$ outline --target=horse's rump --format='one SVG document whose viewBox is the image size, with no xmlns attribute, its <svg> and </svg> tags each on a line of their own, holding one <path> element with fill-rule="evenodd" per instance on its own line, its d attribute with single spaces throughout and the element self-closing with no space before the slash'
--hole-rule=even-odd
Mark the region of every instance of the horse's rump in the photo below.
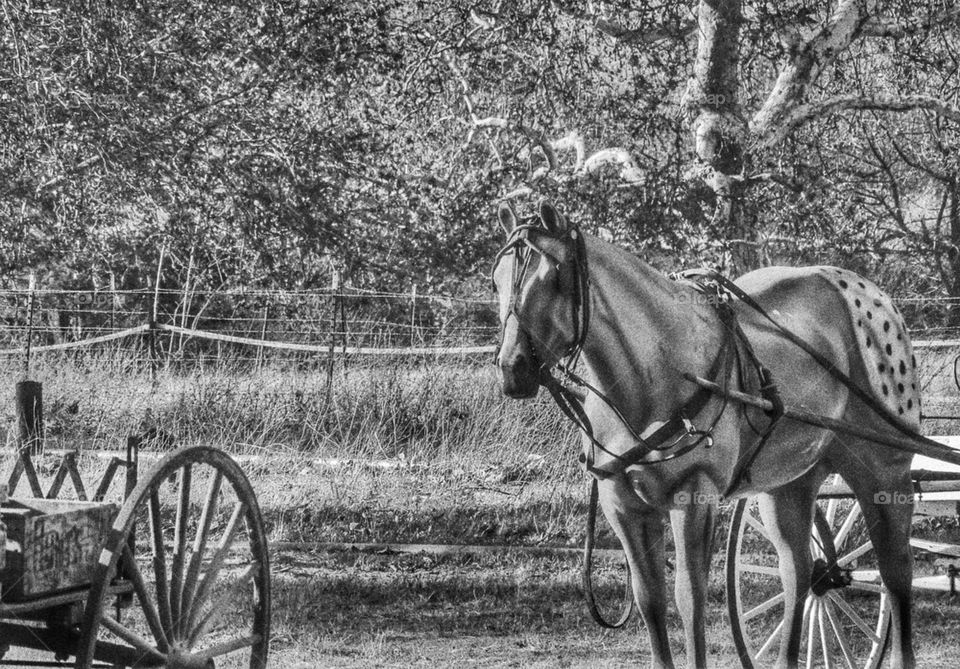
<svg viewBox="0 0 960 669">
<path fill-rule="evenodd" d="M 873 283 L 853 272 L 832 267 L 820 266 L 800 268 L 772 267 L 754 271 L 738 279 L 737 284 L 752 296 L 780 323 L 808 342 L 857 385 L 871 394 L 890 416 L 909 429 L 918 429 L 920 412 L 920 389 L 911 341 L 901 314 L 890 298 Z M 784 392 L 796 402 L 809 406 L 837 400 L 824 390 L 836 386 L 810 357 L 785 340 L 770 324 L 746 307 L 739 309 L 742 324 L 761 358 L 773 371 Z M 838 408 L 826 406 L 827 413 L 833 414 Z"/>
</svg>

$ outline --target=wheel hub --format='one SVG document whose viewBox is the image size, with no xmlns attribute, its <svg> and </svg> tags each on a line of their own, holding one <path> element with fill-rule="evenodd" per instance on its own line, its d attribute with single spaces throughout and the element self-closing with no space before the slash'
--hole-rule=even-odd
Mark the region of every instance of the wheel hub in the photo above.
<svg viewBox="0 0 960 669">
<path fill-rule="evenodd" d="M 852 570 L 841 568 L 834 561 L 828 564 L 826 560 L 819 558 L 814 562 L 811 577 L 811 589 L 816 596 L 824 596 L 829 590 L 842 588 L 848 586 L 852 583 Z"/>
<path fill-rule="evenodd" d="M 190 653 L 189 650 L 174 647 L 167 656 L 167 665 L 168 669 L 214 669 L 215 665 L 214 660 Z"/>
</svg>

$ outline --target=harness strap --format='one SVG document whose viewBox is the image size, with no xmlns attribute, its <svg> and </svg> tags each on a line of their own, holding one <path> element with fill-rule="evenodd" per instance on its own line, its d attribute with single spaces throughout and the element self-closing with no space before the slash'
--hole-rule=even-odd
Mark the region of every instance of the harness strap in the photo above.
<svg viewBox="0 0 960 669">
<path fill-rule="evenodd" d="M 593 478 L 590 483 L 590 489 L 583 563 L 581 572 L 583 588 L 589 612 L 594 621 L 602 627 L 609 629 L 617 629 L 623 627 L 629 619 L 634 607 L 634 599 L 632 589 L 632 582 L 629 562 L 625 561 L 626 575 L 626 586 L 619 616 L 615 621 L 611 622 L 604 617 L 596 603 L 592 581 L 592 558 L 595 542 L 595 534 L 598 500 L 598 484 L 597 479 Z"/>
<path fill-rule="evenodd" d="M 762 362 L 757 355 L 749 339 L 736 318 L 732 316 L 724 321 L 733 327 L 738 345 L 756 372 L 761 397 L 769 402 L 770 408 L 764 410 L 770 420 L 764 429 L 757 429 L 744 410 L 744 419 L 758 437 L 747 450 L 740 454 L 736 463 L 729 482 L 722 496 L 727 497 L 738 488 L 742 480 L 749 478 L 749 471 L 758 454 L 766 444 L 785 413 L 785 407 L 771 371 Z M 718 273 L 711 270 L 695 269 L 676 273 L 670 276 L 674 279 L 691 283 L 696 289 L 713 297 L 718 308 L 722 305 L 729 309 L 730 296 L 737 297 L 745 293 Z M 741 367 L 740 372 L 741 384 L 745 381 L 745 375 Z"/>
<path fill-rule="evenodd" d="M 680 457 L 705 442 L 708 448 L 712 443 L 711 432 L 725 411 L 726 400 L 708 430 L 696 430 L 690 420 L 701 413 L 715 394 L 706 389 L 698 388 L 690 399 L 666 422 L 645 438 L 634 429 L 619 409 L 600 391 L 581 377 L 566 369 L 561 369 L 561 373 L 573 382 L 587 389 L 598 397 L 614 412 L 636 442 L 634 446 L 622 453 L 615 453 L 603 445 L 594 435 L 591 423 L 583 406 L 583 399 L 562 384 L 549 372 L 542 374 L 541 382 L 548 390 L 564 414 L 577 425 L 590 442 L 594 450 L 599 450 L 611 456 L 613 460 L 601 466 L 595 466 L 593 457 L 581 452 L 580 459 L 589 473 L 598 478 L 608 478 L 621 473 L 631 466 L 660 464 Z M 730 338 L 726 338 L 708 373 L 709 378 L 716 378 L 721 383 L 726 384 L 735 350 Z M 683 439 L 692 435 L 699 438 L 658 459 L 648 459 L 644 457 L 652 453 L 671 450 Z M 671 437 L 679 434 L 678 438 L 671 441 Z"/>
</svg>

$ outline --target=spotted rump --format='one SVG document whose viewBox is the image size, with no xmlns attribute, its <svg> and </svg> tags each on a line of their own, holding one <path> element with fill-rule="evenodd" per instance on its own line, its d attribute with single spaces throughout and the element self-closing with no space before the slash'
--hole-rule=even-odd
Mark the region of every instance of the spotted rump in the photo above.
<svg viewBox="0 0 960 669">
<path fill-rule="evenodd" d="M 905 424 L 916 427 L 919 423 L 921 404 L 915 357 L 902 315 L 890 298 L 873 283 L 853 272 L 832 267 L 822 267 L 817 270 L 836 287 L 847 303 L 862 360 L 865 366 L 873 393 L 893 415 L 899 417 Z"/>
</svg>

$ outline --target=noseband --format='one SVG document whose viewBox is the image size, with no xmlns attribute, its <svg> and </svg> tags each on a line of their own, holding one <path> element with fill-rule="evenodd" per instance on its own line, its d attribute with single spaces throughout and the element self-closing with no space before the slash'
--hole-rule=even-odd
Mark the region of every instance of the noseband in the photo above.
<svg viewBox="0 0 960 669">
<path fill-rule="evenodd" d="M 504 246 L 496 255 L 493 265 L 494 270 L 507 253 L 514 253 L 512 270 L 508 313 L 501 326 L 500 348 L 503 344 L 507 319 L 512 315 L 517 319 L 520 328 L 529 338 L 529 331 L 525 327 L 517 306 L 520 292 L 535 252 L 553 263 L 559 272 L 565 271 L 559 260 L 536 245 L 531 238 L 546 238 L 560 241 L 568 250 L 568 262 L 572 263 L 570 268 L 574 276 L 574 294 L 571 300 L 572 321 L 574 330 L 571 342 L 560 356 L 564 368 L 571 369 L 575 364 L 583 348 L 588 332 L 590 317 L 589 275 L 584 237 L 576 225 L 562 233 L 553 233 L 537 223 L 525 223 L 514 228 Z M 546 372 L 547 362 L 542 362 L 540 372 Z M 561 280 L 561 290 L 566 287 Z"/>
</svg>

